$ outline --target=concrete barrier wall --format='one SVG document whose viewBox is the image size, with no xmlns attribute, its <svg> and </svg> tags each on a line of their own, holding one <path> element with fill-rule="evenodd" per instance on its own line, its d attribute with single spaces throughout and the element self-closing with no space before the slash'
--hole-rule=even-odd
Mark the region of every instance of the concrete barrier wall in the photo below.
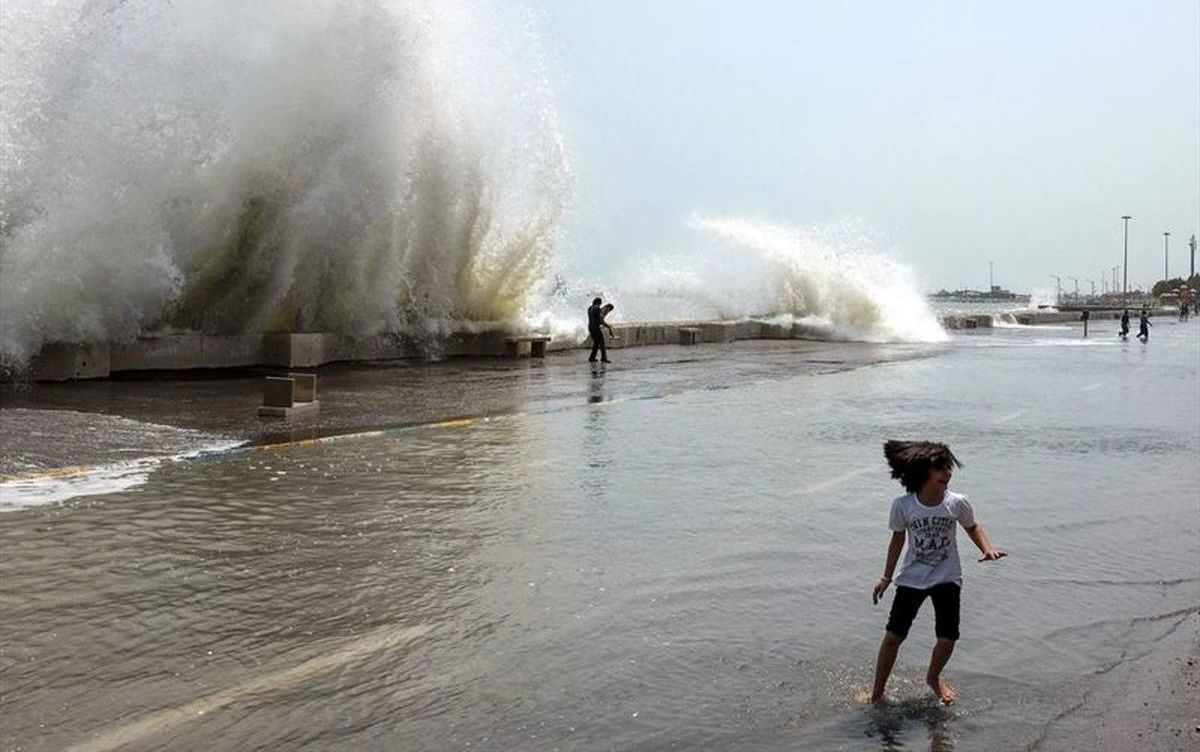
<svg viewBox="0 0 1200 752">
<path fill-rule="evenodd" d="M 987 328 L 993 328 L 994 324 L 993 318 L 991 314 L 974 314 L 970 315 L 960 314 L 942 316 L 940 319 L 943 328 L 953 330 Z"/>
<path fill-rule="evenodd" d="M 505 352 L 505 337 L 512 333 L 503 329 L 478 332 L 460 332 L 428 342 L 395 334 L 359 337 L 338 333 L 266 333 L 227 335 L 175 332 L 143 337 L 131 343 L 84 345 L 57 343 L 45 345 L 29 372 L 35 380 L 61 380 L 106 377 L 115 372 L 268 366 L 282 368 L 313 367 L 332 362 L 363 362 L 425 357 L 502 356 Z M 725 343 L 750 339 L 784 339 L 799 336 L 795 328 L 752 320 L 735 321 L 655 322 L 616 324 L 607 345 L 614 349 L 643 346 L 679 345 L 681 327 L 697 330 L 697 343 Z M 590 341 L 559 340 L 550 342 L 547 350 L 556 351 L 590 347 Z"/>
<path fill-rule="evenodd" d="M 39 381 L 61 381 L 79 379 L 104 378 L 109 376 L 111 371 L 111 348 L 107 345 L 80 345 L 64 343 L 52 343 L 43 347 L 31 370 L 32 379 Z"/>
<path fill-rule="evenodd" d="M 29 375 L 36 380 L 60 380 L 108 377 L 113 372 L 266 366 L 285 368 L 312 367 L 335 362 L 363 362 L 413 358 L 503 356 L 506 337 L 512 332 L 498 329 L 479 332 L 461 332 L 429 341 L 393 334 L 359 337 L 338 333 L 265 333 L 234 335 L 210 335 L 182 332 L 143 337 L 131 343 L 88 345 L 54 343 L 46 345 L 33 363 Z M 680 344 L 680 329 L 695 329 L 697 343 L 727 343 L 740 340 L 767 339 L 820 338 L 823 333 L 800 324 L 784 325 L 750 319 L 738 321 L 634 322 L 613 325 L 616 336 L 607 341 L 610 348 Z M 1019 323 L 1033 324 L 1078 321 L 1078 312 L 1034 311 L 1014 316 Z M 946 315 L 941 321 L 947 329 L 991 328 L 992 315 Z M 549 352 L 591 347 L 587 338 L 580 342 L 564 339 L 550 341 Z M 1109 317 L 1109 311 L 1093 317 Z"/>
</svg>

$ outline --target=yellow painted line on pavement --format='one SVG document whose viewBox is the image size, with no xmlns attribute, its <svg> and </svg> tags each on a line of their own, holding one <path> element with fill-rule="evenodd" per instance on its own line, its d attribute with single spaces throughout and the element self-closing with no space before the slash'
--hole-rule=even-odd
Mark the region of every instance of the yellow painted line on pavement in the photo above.
<svg viewBox="0 0 1200 752">
<path fill-rule="evenodd" d="M 389 627 L 368 634 L 333 651 L 307 660 L 295 666 L 251 679 L 218 692 L 200 698 L 184 705 L 155 712 L 141 719 L 98 734 L 89 739 L 67 748 L 69 752 L 106 752 L 164 732 L 230 705 L 247 696 L 294 687 L 316 676 L 377 652 L 406 644 L 430 632 L 432 628 L 426 624 L 398 629 Z"/>
<path fill-rule="evenodd" d="M 302 439 L 258 445 L 248 448 L 252 451 L 267 451 L 286 448 L 318 444 L 320 440 L 316 438 L 310 438 L 306 439 Z"/>
<path fill-rule="evenodd" d="M 429 425 L 432 428 L 455 428 L 468 426 L 478 421 L 474 418 L 460 418 L 437 422 Z"/>
<path fill-rule="evenodd" d="M 57 468 L 37 473 L 25 475 L 0 475 L 0 482 L 4 483 L 54 479 L 63 479 L 84 476 L 97 468 L 82 466 L 72 466 L 70 467 Z"/>
</svg>

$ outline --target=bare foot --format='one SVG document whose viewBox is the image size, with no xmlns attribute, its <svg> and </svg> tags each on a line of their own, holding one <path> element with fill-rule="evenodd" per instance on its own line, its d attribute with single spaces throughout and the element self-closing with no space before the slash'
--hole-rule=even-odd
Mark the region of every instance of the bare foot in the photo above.
<svg viewBox="0 0 1200 752">
<path fill-rule="evenodd" d="M 929 681 L 927 682 L 943 705 L 952 705 L 957 699 L 957 692 L 944 680 L 940 678 L 935 681 Z"/>
</svg>

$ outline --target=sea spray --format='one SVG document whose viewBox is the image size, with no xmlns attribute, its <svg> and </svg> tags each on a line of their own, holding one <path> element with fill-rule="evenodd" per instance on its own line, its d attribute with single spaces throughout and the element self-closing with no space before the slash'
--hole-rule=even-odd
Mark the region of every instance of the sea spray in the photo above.
<svg viewBox="0 0 1200 752">
<path fill-rule="evenodd" d="M 332 330 L 355 333 L 442 328 L 458 323 L 517 319 L 546 273 L 567 191 L 568 171 L 553 95 L 535 31 L 521 11 L 464 2 L 311 2 L 210 0 L 178 3 L 80 0 L 50 4 L 5 3 L 0 8 L 0 167 L 0 362 L 21 365 L 47 341 L 120 341 L 167 327 L 216 332 L 272 330 Z"/>
<path fill-rule="evenodd" d="M 838 340 L 935 342 L 947 337 L 908 268 L 876 249 L 881 244 L 861 221 L 844 221 L 809 227 L 798 227 L 739 217 L 713 217 L 697 215 L 686 222 L 696 237 L 686 252 L 647 254 L 623 268 L 607 293 L 615 300 L 624 320 L 663 320 L 760 318 L 786 324 L 800 324 L 809 336 Z"/>
</svg>

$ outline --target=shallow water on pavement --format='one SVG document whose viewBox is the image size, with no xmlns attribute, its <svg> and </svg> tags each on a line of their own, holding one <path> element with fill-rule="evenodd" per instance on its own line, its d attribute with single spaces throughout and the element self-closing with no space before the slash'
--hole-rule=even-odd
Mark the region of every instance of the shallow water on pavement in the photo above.
<svg viewBox="0 0 1200 752">
<path fill-rule="evenodd" d="M 572 403 L 366 437 L 162 464 L 138 487 L 0 514 L 0 744 L 3 748 L 412 749 L 902 748 L 991 749 L 1030 746 L 1110 667 L 1147 649 L 1200 606 L 1200 324 L 1156 323 L 1150 344 L 1117 341 L 1104 321 L 1085 342 L 1076 328 L 1003 330 L 959 336 L 930 357 L 825 374 L 750 379 L 709 362 L 703 385 L 657 393 L 627 389 L 616 375 L 579 367 L 589 386 Z M 963 695 L 955 709 L 936 707 L 921 682 L 932 639 L 932 612 L 922 611 L 897 665 L 890 708 L 874 710 L 863 703 L 889 600 L 872 607 L 869 591 L 883 564 L 889 501 L 901 491 L 887 475 L 880 444 L 892 436 L 945 439 L 965 463 L 951 487 L 970 496 L 993 541 L 1011 553 L 1002 563 L 977 564 L 964 534 L 963 638 L 946 674 Z"/>
</svg>

